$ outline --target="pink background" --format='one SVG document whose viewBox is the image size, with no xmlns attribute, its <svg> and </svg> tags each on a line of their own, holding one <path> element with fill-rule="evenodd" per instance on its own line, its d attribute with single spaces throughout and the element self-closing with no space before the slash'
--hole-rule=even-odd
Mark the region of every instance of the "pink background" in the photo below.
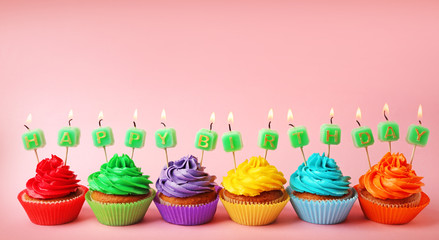
<svg viewBox="0 0 439 240">
<path fill-rule="evenodd" d="M 435 1 L 367 1 L 354 3 L 350 1 L 233 1 L 227 2 L 185 1 L 155 3 L 151 1 L 77 1 L 73 3 L 0 1 L 0 55 L 1 153 L 0 170 L 2 195 L 0 229 L 3 235 L 34 239 L 61 236 L 69 238 L 102 236 L 106 238 L 189 238 L 194 236 L 210 239 L 286 237 L 315 239 L 320 238 L 425 238 L 438 234 L 439 194 L 437 168 L 439 100 L 437 96 L 439 68 L 439 3 Z M 352 176 L 353 185 L 368 168 L 365 151 L 353 146 L 350 131 L 356 127 L 355 112 L 359 105 L 363 113 L 363 124 L 372 127 L 376 138 L 376 126 L 383 118 L 381 110 L 386 101 L 390 106 L 390 119 L 399 122 L 402 137 L 392 148 L 410 157 L 411 147 L 404 140 L 409 124 L 416 123 L 417 106 L 422 102 L 424 109 L 424 125 L 432 131 L 426 148 L 418 148 L 414 163 L 418 175 L 424 176 L 424 190 L 433 201 L 412 223 L 401 226 L 388 226 L 365 220 L 357 202 L 345 223 L 333 226 L 314 225 L 299 220 L 289 203 L 274 224 L 262 227 L 245 227 L 232 222 L 221 204 L 212 223 L 195 227 L 184 227 L 168 224 L 162 220 L 155 206 L 151 205 L 143 223 L 125 227 L 109 227 L 99 224 L 86 202 L 77 221 L 62 226 L 44 227 L 31 224 L 16 198 L 28 179 L 34 176 L 36 161 L 33 152 L 23 150 L 21 136 L 25 131 L 23 124 L 28 114 L 34 114 L 30 128 L 43 128 L 48 145 L 39 151 L 40 158 L 56 154 L 63 157 L 66 151 L 56 144 L 57 131 L 67 124 L 67 115 L 70 109 L 74 109 L 73 125 L 81 127 L 82 135 L 80 147 L 70 149 L 69 164 L 86 186 L 87 176 L 105 162 L 103 151 L 92 146 L 91 132 L 96 126 L 99 110 L 104 110 L 104 125 L 113 127 L 116 143 L 108 149 L 109 154 L 131 152 L 123 143 L 125 132 L 131 125 L 134 108 L 139 110 L 138 127 L 147 130 L 146 147 L 136 151 L 134 160 L 154 182 L 165 162 L 164 151 L 155 147 L 153 134 L 160 126 L 160 113 L 163 107 L 167 110 L 168 124 L 177 130 L 178 146 L 169 150 L 170 159 L 174 160 L 186 154 L 201 155 L 194 147 L 195 134 L 199 129 L 208 127 L 210 114 L 215 111 L 217 118 L 214 128 L 220 135 L 227 130 L 226 120 L 229 110 L 236 116 L 233 128 L 242 132 L 245 148 L 237 153 L 238 163 L 253 155 L 264 155 L 256 143 L 258 130 L 267 126 L 267 113 L 270 107 L 274 109 L 272 128 L 280 132 L 279 149 L 268 153 L 268 160 L 282 171 L 288 179 L 302 161 L 300 151 L 291 147 L 286 132 L 288 128 L 286 118 L 288 108 L 292 108 L 295 118 L 294 124 L 308 127 L 311 143 L 305 149 L 306 155 L 327 150 L 319 140 L 320 125 L 329 121 L 329 109 L 335 107 L 334 122 L 342 127 L 342 144 L 332 147 L 331 156 L 335 158 L 344 174 Z M 204 163 L 210 173 L 218 176 L 218 183 L 233 166 L 232 155 L 224 152 L 220 141 L 215 152 L 206 152 Z M 388 145 L 377 141 L 370 149 L 372 163 L 376 163 L 386 152 Z"/>
</svg>

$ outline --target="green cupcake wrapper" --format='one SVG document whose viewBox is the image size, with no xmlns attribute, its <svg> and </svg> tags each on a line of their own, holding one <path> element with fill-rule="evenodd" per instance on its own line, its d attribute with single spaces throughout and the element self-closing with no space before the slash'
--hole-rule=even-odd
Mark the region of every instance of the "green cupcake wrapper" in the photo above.
<svg viewBox="0 0 439 240">
<path fill-rule="evenodd" d="M 85 196 L 86 201 L 87 201 L 99 222 L 105 225 L 112 226 L 124 226 L 134 224 L 140 222 L 144 217 L 150 205 L 156 194 L 155 190 L 151 188 L 150 190 L 151 192 L 150 196 L 144 199 L 140 200 L 136 202 L 128 203 L 102 203 L 92 200 L 90 196 L 91 192 L 90 190 Z"/>
</svg>

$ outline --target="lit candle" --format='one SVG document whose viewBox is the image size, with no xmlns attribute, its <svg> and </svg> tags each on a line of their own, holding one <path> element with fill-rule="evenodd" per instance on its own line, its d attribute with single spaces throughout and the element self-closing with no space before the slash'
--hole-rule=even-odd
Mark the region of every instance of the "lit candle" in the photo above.
<svg viewBox="0 0 439 240">
<path fill-rule="evenodd" d="M 369 164 L 370 169 L 371 167 L 370 159 L 368 151 L 368 146 L 371 146 L 374 142 L 372 131 L 369 127 L 363 126 L 362 127 L 360 123 L 361 119 L 361 112 L 360 108 L 357 109 L 356 118 L 357 125 L 361 126 L 352 130 L 352 134 L 354 145 L 358 148 L 364 147 L 366 151 L 367 157 Z"/>
<path fill-rule="evenodd" d="M 215 131 L 212 130 L 213 125 L 215 121 L 215 113 L 212 113 L 210 119 L 210 125 L 209 129 L 202 129 L 197 132 L 195 140 L 195 147 L 202 150 L 202 154 L 200 164 L 201 166 L 203 161 L 204 155 L 204 151 L 211 151 L 215 149 L 216 147 L 218 135 Z"/>
<path fill-rule="evenodd" d="M 27 150 L 34 150 L 37 160 L 38 163 L 39 161 L 39 156 L 38 158 L 37 148 L 41 148 L 45 146 L 46 142 L 44 134 L 42 130 L 41 129 L 29 130 L 31 129 L 27 126 L 31 123 L 32 119 L 32 115 L 30 113 L 27 118 L 25 126 L 28 131 L 22 135 L 23 145 L 24 143 L 24 148 Z"/>
<path fill-rule="evenodd" d="M 388 117 L 389 111 L 389 107 L 387 103 L 386 103 L 383 108 L 383 114 L 386 121 L 380 122 L 378 125 L 378 139 L 381 141 L 387 141 L 389 144 L 389 152 L 391 152 L 391 142 L 393 141 L 397 141 L 400 137 L 399 130 L 399 126 L 396 122 L 392 121 L 389 121 Z"/>
<path fill-rule="evenodd" d="M 243 147 L 242 137 L 240 132 L 238 131 L 232 131 L 231 125 L 233 122 L 233 114 L 231 111 L 228 116 L 228 120 L 229 132 L 225 132 L 222 136 L 222 140 L 223 146 L 225 152 L 231 152 L 233 153 L 234 165 L 236 171 L 236 164 L 235 151 L 240 151 Z"/>
<path fill-rule="evenodd" d="M 277 148 L 279 135 L 278 135 L 277 131 L 271 129 L 271 122 L 273 118 L 273 109 L 270 109 L 268 115 L 268 119 L 269 123 L 268 124 L 268 129 L 261 129 L 259 132 L 258 142 L 258 146 L 264 149 L 266 149 L 264 158 L 266 159 L 268 150 L 274 150 Z"/>
<path fill-rule="evenodd" d="M 177 144 L 176 132 L 175 129 L 171 128 L 167 128 L 166 123 L 165 125 L 166 118 L 166 114 L 164 109 L 163 109 L 161 114 L 161 118 L 162 122 L 160 123 L 165 127 L 160 129 L 155 132 L 155 136 L 156 146 L 165 150 L 166 160 L 168 166 L 169 166 L 168 161 L 168 157 L 167 148 L 171 148 L 176 146 Z"/>
<path fill-rule="evenodd" d="M 68 151 L 69 147 L 75 147 L 79 145 L 80 137 L 80 132 L 79 128 L 71 126 L 71 122 L 73 119 L 73 112 L 71 109 L 68 115 L 68 127 L 61 128 L 58 133 L 58 145 L 66 148 L 65 164 L 66 166 L 68 155 Z"/>
<path fill-rule="evenodd" d="M 306 165 L 306 158 L 303 149 L 303 147 L 309 144 L 309 139 L 306 127 L 304 126 L 294 126 L 293 123 L 293 115 L 291 109 L 288 110 L 287 119 L 291 127 L 288 131 L 288 136 L 289 136 L 292 147 L 296 148 L 300 148 L 301 150 L 305 165 Z"/>
<path fill-rule="evenodd" d="M 102 127 L 101 123 L 103 120 L 103 112 L 101 111 L 98 116 L 98 120 L 99 128 L 96 129 L 92 131 L 92 136 L 93 142 L 96 147 L 102 147 L 104 151 L 106 160 L 108 162 L 107 154 L 106 150 L 106 146 L 109 146 L 114 144 L 114 139 L 112 129 L 109 127 Z"/>
<path fill-rule="evenodd" d="M 336 145 L 340 144 L 341 132 L 341 130 L 339 126 L 335 124 L 332 124 L 334 116 L 334 110 L 335 109 L 331 108 L 330 113 L 330 124 L 324 124 L 321 126 L 321 130 L 320 137 L 321 142 L 328 145 L 328 155 L 327 153 L 328 159 L 330 156 L 330 145 Z"/>
<path fill-rule="evenodd" d="M 418 112 L 418 120 L 419 124 L 417 125 L 413 124 L 409 126 L 407 135 L 406 140 L 408 143 L 413 145 L 413 147 L 411 159 L 410 164 L 412 164 L 416 148 L 418 146 L 424 147 L 427 144 L 430 132 L 428 128 L 422 126 L 422 107 L 423 106 L 419 105 Z"/>
<path fill-rule="evenodd" d="M 140 148 L 144 147 L 146 135 L 146 131 L 142 129 L 137 128 L 137 124 L 136 124 L 138 112 L 137 109 L 134 111 L 133 118 L 133 123 L 134 127 L 128 129 L 126 134 L 125 141 L 126 142 L 124 142 L 126 146 L 132 148 L 132 152 L 131 159 L 133 159 L 134 152 L 135 148 Z"/>
</svg>

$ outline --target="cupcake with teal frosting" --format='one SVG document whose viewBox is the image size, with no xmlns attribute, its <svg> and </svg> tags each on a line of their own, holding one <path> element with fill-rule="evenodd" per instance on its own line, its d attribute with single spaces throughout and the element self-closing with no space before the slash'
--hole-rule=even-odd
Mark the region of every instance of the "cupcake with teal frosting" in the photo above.
<svg viewBox="0 0 439 240">
<path fill-rule="evenodd" d="M 136 167 L 133 161 L 125 153 L 121 156 L 115 154 L 108 163 L 101 164 L 100 171 L 91 174 L 88 178 L 90 191 L 86 195 L 86 199 L 100 223 L 107 225 L 116 226 L 128 225 L 136 223 L 142 220 L 155 195 L 155 190 L 148 186 L 153 183 L 149 179 L 149 175 L 143 175 L 140 168 Z"/>
<path fill-rule="evenodd" d="M 334 160 L 325 156 L 314 153 L 309 158 L 306 163 L 302 163 L 296 171 L 290 176 L 290 186 L 286 189 L 290 196 L 290 200 L 298 216 L 303 220 L 311 223 L 320 224 L 336 224 L 345 221 L 354 203 L 358 197 L 356 190 L 349 186 L 350 176 L 344 176 Z"/>
</svg>

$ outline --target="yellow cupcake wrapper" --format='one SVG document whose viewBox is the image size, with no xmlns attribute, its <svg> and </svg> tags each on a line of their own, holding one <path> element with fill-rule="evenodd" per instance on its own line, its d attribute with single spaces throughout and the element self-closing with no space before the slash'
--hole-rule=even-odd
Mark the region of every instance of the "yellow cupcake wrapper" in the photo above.
<svg viewBox="0 0 439 240">
<path fill-rule="evenodd" d="M 279 202 L 275 203 L 235 203 L 225 200 L 224 195 L 224 189 L 222 189 L 219 194 L 220 194 L 220 199 L 229 215 L 232 220 L 240 224 L 250 226 L 266 225 L 274 222 L 281 212 L 286 205 L 290 198 L 288 194 L 284 190 L 283 200 Z"/>
</svg>

